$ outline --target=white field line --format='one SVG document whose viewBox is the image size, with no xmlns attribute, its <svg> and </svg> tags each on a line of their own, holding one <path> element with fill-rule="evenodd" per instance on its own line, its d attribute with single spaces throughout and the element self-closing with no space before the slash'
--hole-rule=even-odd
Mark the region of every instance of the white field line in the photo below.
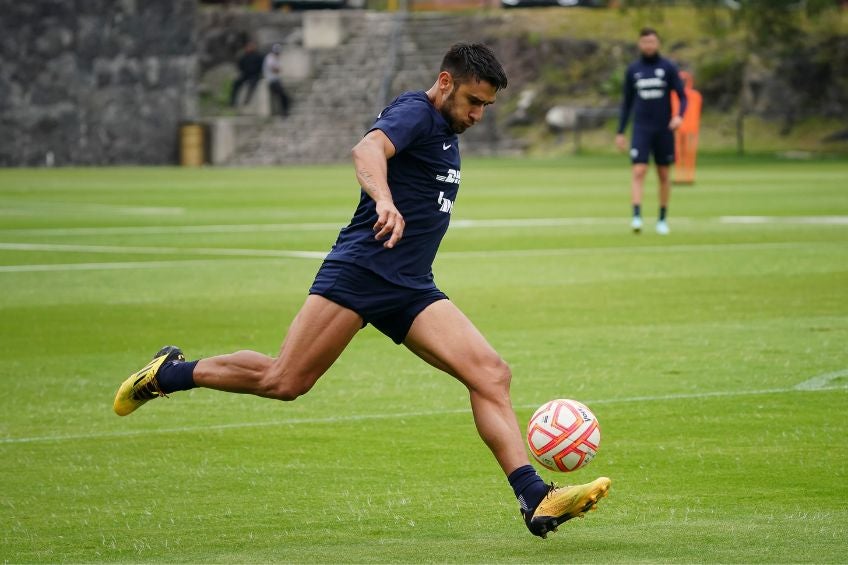
<svg viewBox="0 0 848 565">
<path fill-rule="evenodd" d="M 557 227 L 599 225 L 622 225 L 627 226 L 629 218 L 623 219 L 619 217 L 561 217 L 557 218 L 518 218 L 496 219 L 465 219 L 451 220 L 450 229 L 498 228 L 546 227 Z M 674 222 L 685 223 L 691 223 L 693 219 L 686 217 L 676 217 Z"/>
<path fill-rule="evenodd" d="M 0 230 L 0 234 L 32 236 L 111 235 L 147 235 L 170 234 L 246 233 L 338 230 L 345 224 L 339 223 L 279 223 L 275 224 L 236 224 L 214 225 L 162 226 L 93 227 L 75 228 L 50 228 L 16 229 Z"/>
<path fill-rule="evenodd" d="M 325 222 L 258 224 L 234 224 L 212 225 L 95 227 L 65 228 L 29 228 L 0 230 L 0 234 L 23 236 L 116 235 L 231 233 L 250 233 L 300 231 L 337 231 L 345 225 L 344 221 L 335 223 Z M 471 229 L 501 227 L 555 227 L 627 224 L 626 218 L 612 217 L 555 217 L 551 218 L 462 219 L 454 220 L 451 224 L 451 229 Z M 673 223 L 688 223 L 701 222 L 727 224 L 767 224 L 771 223 L 792 224 L 821 224 L 848 225 L 848 216 L 809 216 L 787 217 L 763 216 L 723 216 L 716 218 L 697 219 L 677 216 L 673 218 Z"/>
<path fill-rule="evenodd" d="M 473 251 L 451 251 L 439 252 L 436 258 L 512 257 L 523 257 L 548 256 L 617 253 L 676 253 L 696 251 L 724 251 L 747 250 L 792 249 L 834 244 L 844 246 L 840 243 L 824 242 L 774 242 L 750 243 L 696 244 L 637 246 L 596 247 L 555 248 L 545 249 L 485 250 Z"/>
<path fill-rule="evenodd" d="M 841 370 L 816 376 L 795 385 L 794 389 L 803 391 L 812 390 L 821 390 L 831 386 L 831 382 L 842 377 L 848 377 L 848 369 Z"/>
<path fill-rule="evenodd" d="M 283 420 L 260 422 L 246 422 L 226 424 L 164 428 L 150 428 L 142 430 L 129 430 L 80 434 L 0 438 L 0 444 L 13 444 L 43 442 L 57 442 L 94 439 L 109 439 L 133 436 L 199 432 L 236 429 L 256 428 L 310 424 L 324 424 L 361 421 L 411 418 L 458 414 L 470 414 L 470 408 L 373 414 L 355 414 L 335 417 L 315 418 L 298 418 Z M 588 405 L 664 401 L 773 394 L 836 390 L 848 390 L 848 386 L 823 386 L 814 388 L 798 389 L 797 387 L 754 390 L 702 392 L 649 396 L 640 396 L 584 401 Z M 520 405 L 513 407 L 520 409 L 535 409 L 538 405 Z"/>
<path fill-rule="evenodd" d="M 56 272 L 105 270 L 123 270 L 164 268 L 187 264 L 196 265 L 221 265 L 222 259 L 185 259 L 184 260 L 154 261 L 116 262 L 53 264 L 11 265 L 0 266 L 0 273 Z M 252 259 L 256 261 L 266 261 L 263 259 Z M 241 259 L 249 262 L 251 259 Z"/>
<path fill-rule="evenodd" d="M 848 225 L 848 216 L 797 216 L 791 217 L 769 216 L 721 216 L 718 223 L 727 224 L 802 224 L 825 225 Z"/>
<path fill-rule="evenodd" d="M 0 234 L 49 236 L 90 235 L 139 235 L 160 234 L 243 233 L 317 231 L 339 231 L 346 223 L 313 222 L 309 223 L 240 224 L 178 226 L 137 226 L 115 227 L 59 228 L 18 229 L 0 230 Z M 627 224 L 620 218 L 585 217 L 577 218 L 564 218 L 492 219 L 459 219 L 451 222 L 451 229 L 465 229 L 503 227 L 546 227 L 615 224 Z M 675 222 L 689 223 L 690 218 L 676 217 Z"/>
<path fill-rule="evenodd" d="M 249 257 L 300 258 L 316 259 L 325 257 L 326 252 L 291 250 L 256 249 L 222 248 L 190 248 L 168 247 L 120 246 L 93 245 L 49 244 L 25 243 L 0 243 L 0 250 L 87 253 L 127 254 L 163 254 L 184 255 L 188 254 L 199 255 Z"/>
<path fill-rule="evenodd" d="M 828 245 L 842 245 L 829 242 L 800 242 L 766 243 L 743 243 L 674 245 L 565 248 L 506 250 L 444 251 L 439 253 L 438 258 L 453 259 L 500 257 L 532 257 L 616 253 L 675 253 L 695 251 L 713 251 L 791 249 Z M 0 250 L 116 254 L 160 254 L 214 256 L 222 258 L 252 258 L 303 259 L 316 260 L 325 258 L 327 251 L 214 248 L 194 248 L 80 245 L 14 243 L 0 243 Z M 97 262 L 82 263 L 9 265 L 0 266 L 0 273 L 47 272 L 154 268 L 186 261 L 186 260 L 167 261 Z M 213 263 L 214 259 L 205 262 Z"/>
<path fill-rule="evenodd" d="M 41 202 L 23 206 L 0 208 L 0 215 L 13 215 L 18 216 L 33 215 L 33 212 L 42 213 L 46 210 L 60 209 L 64 213 L 76 213 L 80 212 L 87 213 L 102 213 L 141 216 L 176 216 L 185 214 L 186 209 L 179 207 L 164 207 L 134 206 L 99 204 L 80 204 L 60 202 Z"/>
</svg>

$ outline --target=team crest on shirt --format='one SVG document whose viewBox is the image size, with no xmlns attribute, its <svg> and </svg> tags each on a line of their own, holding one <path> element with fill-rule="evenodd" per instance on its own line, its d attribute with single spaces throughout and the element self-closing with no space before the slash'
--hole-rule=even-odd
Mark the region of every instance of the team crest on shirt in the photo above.
<svg viewBox="0 0 848 565">
<path fill-rule="evenodd" d="M 665 75 L 665 70 L 662 68 L 656 68 L 655 71 L 655 75 L 660 78 L 663 78 Z"/>
</svg>

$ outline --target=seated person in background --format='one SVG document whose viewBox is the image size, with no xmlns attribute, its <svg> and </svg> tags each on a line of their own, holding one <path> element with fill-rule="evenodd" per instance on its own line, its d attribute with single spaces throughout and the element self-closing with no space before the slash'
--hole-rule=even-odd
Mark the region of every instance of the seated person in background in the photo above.
<svg viewBox="0 0 848 565">
<path fill-rule="evenodd" d="M 279 55 L 283 47 L 279 43 L 275 43 L 271 51 L 265 57 L 263 65 L 263 74 L 265 79 L 268 83 L 269 89 L 272 96 L 272 113 L 279 114 L 284 117 L 288 116 L 289 110 L 289 98 L 283 86 L 280 73 L 281 69 Z M 273 101 L 274 97 L 279 101 L 276 105 Z"/>
<path fill-rule="evenodd" d="M 230 106 L 234 108 L 237 104 L 239 90 L 246 83 L 248 88 L 244 103 L 247 104 L 251 98 L 258 82 L 262 77 L 263 57 L 257 50 L 256 42 L 250 40 L 244 47 L 243 52 L 237 63 L 239 75 L 233 82 L 230 95 Z"/>
</svg>

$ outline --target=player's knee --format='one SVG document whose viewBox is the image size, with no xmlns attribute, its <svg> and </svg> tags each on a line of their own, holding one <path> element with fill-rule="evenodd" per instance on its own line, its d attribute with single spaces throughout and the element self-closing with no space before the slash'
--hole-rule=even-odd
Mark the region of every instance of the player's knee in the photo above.
<svg viewBox="0 0 848 565">
<path fill-rule="evenodd" d="M 512 376 L 511 368 L 503 359 L 499 358 L 495 370 L 495 384 L 502 389 L 508 391 L 510 387 Z"/>
<path fill-rule="evenodd" d="M 296 383 L 278 383 L 269 390 L 269 396 L 274 399 L 284 401 L 293 401 L 307 392 L 311 387 Z"/>
<path fill-rule="evenodd" d="M 485 361 L 484 368 L 486 377 L 482 384 L 485 389 L 494 395 L 501 395 L 509 393 L 512 375 L 509 365 L 501 357 L 494 357 Z"/>
<path fill-rule="evenodd" d="M 284 401 L 292 401 L 305 394 L 312 388 L 313 381 L 305 375 L 296 375 L 286 371 L 276 371 L 271 367 L 263 379 L 263 396 L 274 399 Z"/>
</svg>

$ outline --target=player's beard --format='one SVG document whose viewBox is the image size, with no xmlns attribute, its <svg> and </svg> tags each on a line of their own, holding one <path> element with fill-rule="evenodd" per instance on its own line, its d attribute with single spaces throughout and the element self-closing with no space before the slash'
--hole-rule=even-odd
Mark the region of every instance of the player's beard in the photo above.
<svg viewBox="0 0 848 565">
<path fill-rule="evenodd" d="M 470 125 L 465 123 L 454 115 L 455 103 L 455 96 L 457 88 L 456 85 L 453 90 L 444 101 L 440 112 L 454 133 L 459 134 L 463 133 Z"/>
<path fill-rule="evenodd" d="M 640 54 L 642 58 L 648 61 L 654 61 L 659 58 L 659 50 L 655 50 L 652 54 L 649 55 L 645 53 L 646 52 L 640 50 Z"/>
</svg>

